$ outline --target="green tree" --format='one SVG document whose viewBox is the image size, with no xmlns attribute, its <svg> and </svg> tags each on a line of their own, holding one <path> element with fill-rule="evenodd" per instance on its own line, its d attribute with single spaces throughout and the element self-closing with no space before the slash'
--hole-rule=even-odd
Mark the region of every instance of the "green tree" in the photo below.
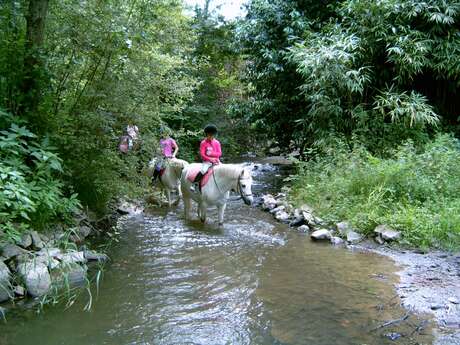
<svg viewBox="0 0 460 345">
<path fill-rule="evenodd" d="M 189 57 L 196 38 L 191 29 L 192 21 L 183 14 L 183 3 L 178 0 L 85 1 L 69 0 L 50 2 L 44 26 L 44 11 L 30 12 L 29 7 L 43 7 L 45 2 L 32 0 L 3 2 L 0 9 L 1 20 L 7 24 L 0 29 L 0 40 L 5 49 L 0 50 L 0 68 L 3 76 L 0 80 L 0 107 L 17 115 L 27 108 L 29 127 L 40 136 L 48 135 L 63 159 L 64 176 L 69 186 L 73 186 L 84 204 L 103 211 L 108 201 L 121 192 L 121 188 L 128 183 L 142 183 L 137 171 L 155 152 L 159 128 L 162 123 L 180 114 L 193 97 L 198 80 L 194 74 L 195 67 Z M 129 122 L 136 123 L 140 129 L 143 141 L 140 150 L 136 155 L 120 156 L 117 151 L 118 139 Z M 29 50 L 40 50 L 40 63 L 32 63 L 34 70 L 30 73 Z M 40 95 L 24 103 L 31 91 Z"/>
<path fill-rule="evenodd" d="M 376 151 L 413 137 L 417 142 L 426 140 L 440 119 L 442 124 L 457 126 L 458 102 L 458 20 L 459 3 L 455 1 L 432 0 L 427 2 L 386 0 L 382 1 L 350 0 L 332 2 L 322 7 L 304 7 L 310 5 L 308 1 L 271 2 L 256 0 L 250 2 L 248 16 L 240 25 L 241 36 L 246 43 L 249 65 L 247 78 L 253 86 L 250 119 L 285 142 L 293 138 L 305 146 L 325 145 L 339 135 L 349 141 L 358 138 Z"/>
</svg>

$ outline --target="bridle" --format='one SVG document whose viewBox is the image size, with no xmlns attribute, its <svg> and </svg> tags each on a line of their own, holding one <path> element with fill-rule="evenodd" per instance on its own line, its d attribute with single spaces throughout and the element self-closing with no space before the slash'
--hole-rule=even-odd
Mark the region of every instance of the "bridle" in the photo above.
<svg viewBox="0 0 460 345">
<path fill-rule="evenodd" d="M 228 199 L 231 201 L 235 201 L 241 199 L 243 199 L 244 202 L 249 205 L 251 203 L 247 201 L 248 196 L 249 197 L 252 197 L 253 195 L 252 193 L 248 194 L 244 193 L 244 191 L 241 184 L 241 180 L 243 179 L 244 169 L 239 176 L 237 182 L 237 191 L 235 192 L 239 193 L 239 197 L 238 197 L 234 199 Z M 212 173 L 212 174 L 214 182 L 217 188 L 221 194 L 223 194 L 216 180 L 215 176 L 215 172 Z"/>
<path fill-rule="evenodd" d="M 243 179 L 244 170 L 243 170 L 238 178 L 237 189 L 237 193 L 239 193 L 241 198 L 243 199 L 246 204 L 248 204 L 247 199 L 248 198 L 253 196 L 253 194 L 252 193 L 248 194 L 244 193 L 244 191 L 241 184 L 241 180 Z"/>
</svg>

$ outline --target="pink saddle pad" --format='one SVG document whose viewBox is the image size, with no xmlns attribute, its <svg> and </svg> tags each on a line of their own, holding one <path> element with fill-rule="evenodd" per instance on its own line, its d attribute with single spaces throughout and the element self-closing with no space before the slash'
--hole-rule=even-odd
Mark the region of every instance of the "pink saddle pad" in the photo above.
<svg viewBox="0 0 460 345">
<path fill-rule="evenodd" d="M 209 168 L 205 175 L 202 178 L 200 183 L 200 187 L 203 188 L 207 183 L 212 175 L 213 171 L 213 167 Z M 198 173 L 201 169 L 201 167 L 197 167 L 190 170 L 187 174 L 187 179 L 191 182 L 193 182 L 195 179 Z"/>
</svg>

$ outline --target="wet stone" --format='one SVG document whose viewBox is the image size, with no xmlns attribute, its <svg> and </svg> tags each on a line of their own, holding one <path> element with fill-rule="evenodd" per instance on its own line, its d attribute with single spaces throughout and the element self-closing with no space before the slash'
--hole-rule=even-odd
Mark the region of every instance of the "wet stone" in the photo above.
<svg viewBox="0 0 460 345">
<path fill-rule="evenodd" d="M 453 304 L 459 304 L 459 300 L 458 299 L 454 297 L 450 297 L 449 299 L 448 297 L 448 301 Z"/>
<path fill-rule="evenodd" d="M 331 244 L 337 246 L 346 244 L 345 243 L 345 241 L 341 238 L 336 236 L 332 236 L 330 242 L 331 240 Z"/>
<path fill-rule="evenodd" d="M 310 227 L 307 225 L 302 225 L 300 226 L 296 229 L 300 232 L 305 233 L 309 233 L 310 231 Z"/>
<path fill-rule="evenodd" d="M 35 260 L 44 264 L 50 269 L 54 269 L 59 266 L 59 261 L 55 259 L 51 256 L 47 255 L 40 255 L 42 256 L 37 256 Z"/>
<path fill-rule="evenodd" d="M 353 244 L 355 244 L 361 241 L 362 241 L 363 237 L 361 235 L 354 231 L 350 230 L 346 235 L 347 242 Z"/>
<path fill-rule="evenodd" d="M 345 237 L 348 233 L 348 232 L 352 231 L 352 228 L 350 223 L 346 222 L 340 222 L 336 224 L 337 231 L 338 231 L 340 235 Z"/>
<path fill-rule="evenodd" d="M 42 249 L 44 246 L 44 244 L 40 236 L 36 231 L 32 231 L 30 234 L 32 241 L 33 246 L 37 249 Z"/>
<path fill-rule="evenodd" d="M 51 278 L 47 266 L 39 262 L 30 261 L 23 263 L 19 264 L 18 268 L 18 272 L 24 281 L 28 292 L 31 296 L 36 297 L 42 296 L 46 294 L 50 291 L 51 285 Z"/>
<path fill-rule="evenodd" d="M 43 234 L 39 234 L 41 240 L 45 243 L 49 242 L 50 241 L 49 237 Z"/>
<path fill-rule="evenodd" d="M 315 241 L 324 240 L 330 240 L 331 238 L 331 234 L 329 230 L 325 229 L 321 229 L 313 232 L 311 235 L 312 240 L 317 240 Z"/>
<path fill-rule="evenodd" d="M 291 221 L 289 225 L 292 227 L 297 227 L 303 225 L 305 221 L 303 217 L 304 216 L 298 216 L 296 217 L 295 217 L 293 221 Z"/>
<path fill-rule="evenodd" d="M 91 233 L 92 231 L 90 227 L 88 226 L 80 226 L 79 229 L 79 233 L 84 237 L 88 237 Z"/>
<path fill-rule="evenodd" d="M 49 256 L 55 258 L 56 258 L 61 254 L 61 250 L 58 248 L 45 248 L 36 253 L 39 256 Z"/>
<path fill-rule="evenodd" d="M 86 258 L 85 257 L 84 252 L 68 252 L 66 253 L 57 255 L 56 258 L 60 260 L 62 262 L 66 264 L 80 263 L 84 263 L 86 262 Z"/>
<path fill-rule="evenodd" d="M 403 336 L 399 333 L 393 332 L 389 332 L 391 333 L 386 333 L 385 332 L 384 337 L 389 339 L 393 341 L 394 341 L 402 337 Z"/>
<path fill-rule="evenodd" d="M 62 263 L 53 273 L 53 281 L 57 282 L 58 285 L 63 285 L 68 284 L 73 287 L 75 286 L 79 286 L 83 285 L 86 281 L 86 277 L 87 269 L 85 266 L 81 266 L 77 264 L 66 264 Z"/>
<path fill-rule="evenodd" d="M 2 256 L 6 258 L 7 260 L 13 257 L 17 257 L 16 256 L 28 253 L 26 250 L 16 245 L 8 243 L 9 244 L 4 245 L 2 249 Z"/>
<path fill-rule="evenodd" d="M 269 211 L 270 213 L 275 214 L 281 211 L 284 211 L 286 207 L 282 205 L 280 206 L 279 206 Z"/>
<path fill-rule="evenodd" d="M 10 297 L 10 288 L 11 290 L 10 281 L 10 271 L 6 264 L 2 261 L 0 261 L 0 302 L 7 301 Z"/>
<path fill-rule="evenodd" d="M 384 240 L 387 241 L 395 241 L 400 239 L 401 235 L 401 233 L 391 228 L 386 225 L 380 225 L 375 228 L 374 232 Z"/>
<path fill-rule="evenodd" d="M 276 213 L 275 217 L 278 221 L 283 222 L 287 222 L 289 218 L 290 217 L 288 213 L 284 211 L 280 211 Z"/>
<path fill-rule="evenodd" d="M 379 245 L 383 245 L 385 242 L 380 236 L 376 236 L 378 237 L 375 237 L 375 242 L 379 244 Z"/>
<path fill-rule="evenodd" d="M 274 209 L 277 205 L 277 203 L 273 196 L 269 195 L 266 195 L 262 196 L 262 198 L 263 203 L 262 204 L 262 208 L 267 211 Z"/>
<path fill-rule="evenodd" d="M 94 252 L 95 251 L 85 251 L 84 254 L 86 260 L 89 261 L 105 262 L 109 260 L 109 258 L 106 254 Z"/>
<path fill-rule="evenodd" d="M 302 211 L 302 215 L 305 221 L 308 225 L 316 225 L 317 223 L 315 218 L 312 214 L 308 212 Z"/>
<path fill-rule="evenodd" d="M 32 238 L 30 234 L 28 233 L 22 235 L 20 240 L 17 244 L 23 248 L 29 248 L 32 244 Z"/>
<path fill-rule="evenodd" d="M 444 307 L 444 305 L 436 303 L 434 303 L 430 305 L 430 309 L 432 310 L 436 310 L 443 309 Z"/>
<path fill-rule="evenodd" d="M 25 288 L 19 285 L 14 287 L 14 292 L 16 296 L 23 296 L 27 293 L 26 292 Z"/>
</svg>

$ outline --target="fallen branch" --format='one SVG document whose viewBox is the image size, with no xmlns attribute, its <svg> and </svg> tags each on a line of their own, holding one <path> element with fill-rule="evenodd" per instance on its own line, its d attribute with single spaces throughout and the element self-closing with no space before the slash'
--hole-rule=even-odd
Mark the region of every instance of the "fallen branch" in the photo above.
<svg viewBox="0 0 460 345">
<path fill-rule="evenodd" d="M 383 328 L 399 323 L 408 319 L 410 315 L 411 314 L 407 313 L 401 318 L 392 320 L 385 322 L 385 323 L 370 330 L 370 332 L 378 330 L 382 328 Z"/>
</svg>

